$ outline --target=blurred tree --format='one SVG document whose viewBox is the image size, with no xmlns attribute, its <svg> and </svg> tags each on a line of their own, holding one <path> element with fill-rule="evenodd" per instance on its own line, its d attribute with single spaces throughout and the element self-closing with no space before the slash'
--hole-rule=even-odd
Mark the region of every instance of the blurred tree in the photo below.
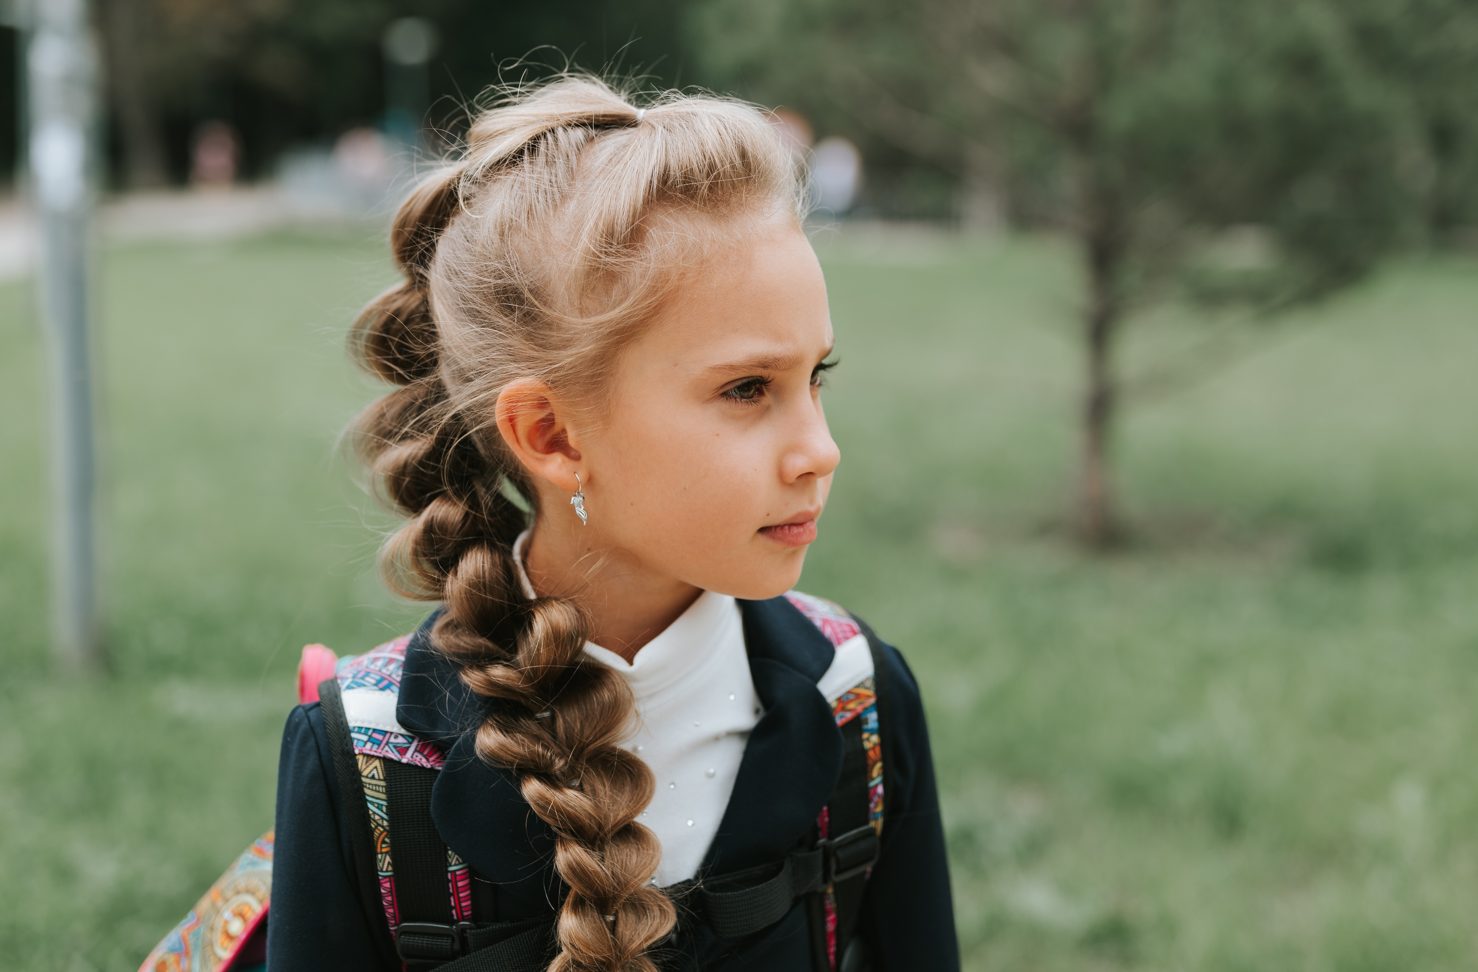
<svg viewBox="0 0 1478 972">
<path fill-rule="evenodd" d="M 1473 109 L 1474 94 L 1478 91 L 1478 10 L 1470 0 L 1349 0 L 1340 6 L 1371 70 L 1402 102 L 1401 115 L 1408 138 L 1407 157 L 1401 171 L 1420 201 L 1428 241 L 1441 247 L 1466 242 L 1461 236 L 1478 228 L 1478 112 Z"/>
<path fill-rule="evenodd" d="M 1343 0 L 1316 0 L 1292 5 L 1266 0 L 922 0 L 904 7 L 884 0 L 702 0 L 689 22 L 695 45 L 722 75 L 779 99 L 788 91 L 930 158 L 958 166 L 977 212 L 1006 212 L 1015 222 L 1060 226 L 1075 239 L 1083 267 L 1081 325 L 1086 371 L 1076 523 L 1084 540 L 1106 546 L 1122 534 L 1109 477 L 1110 434 L 1125 382 L 1114 369 L 1114 351 L 1125 322 L 1152 301 L 1183 300 L 1262 315 L 1330 293 L 1360 277 L 1397 243 L 1415 206 L 1411 168 L 1412 122 L 1401 88 L 1388 82 L 1405 68 L 1393 55 L 1388 77 L 1374 72 Z M 1400 18 L 1370 16 L 1390 28 Z"/>
<path fill-rule="evenodd" d="M 204 0 L 108 0 L 100 9 L 112 123 L 117 136 L 123 185 L 136 186 L 178 181 L 186 169 L 189 132 L 202 121 L 224 118 L 241 131 L 247 174 L 260 174 L 287 145 L 307 140 L 328 139 L 347 128 L 380 123 L 385 106 L 381 39 L 385 27 L 399 16 L 415 15 L 433 20 L 443 38 L 429 77 L 434 108 L 425 123 L 458 126 L 463 105 L 497 77 L 500 64 L 527 57 L 527 64 L 510 69 L 509 78 L 534 77 L 565 65 L 565 52 L 593 69 L 650 70 L 655 83 L 677 83 L 685 67 L 678 38 L 677 0 L 573 0 L 558 7 L 490 5 L 473 0 L 316 0 L 308 4 L 276 0 L 243 0 L 225 5 Z"/>
</svg>

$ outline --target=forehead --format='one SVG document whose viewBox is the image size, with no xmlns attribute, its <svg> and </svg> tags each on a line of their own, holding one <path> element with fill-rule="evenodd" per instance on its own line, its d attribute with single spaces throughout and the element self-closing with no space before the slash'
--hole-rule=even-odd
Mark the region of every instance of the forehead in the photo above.
<svg viewBox="0 0 1478 972">
<path fill-rule="evenodd" d="M 628 350 L 629 366 L 635 369 L 679 369 L 692 373 L 732 360 L 768 354 L 809 357 L 825 351 L 832 344 L 832 331 L 822 270 L 804 231 L 790 219 L 774 219 L 731 241 L 712 248 L 705 259 L 682 276 L 657 315 Z"/>
</svg>

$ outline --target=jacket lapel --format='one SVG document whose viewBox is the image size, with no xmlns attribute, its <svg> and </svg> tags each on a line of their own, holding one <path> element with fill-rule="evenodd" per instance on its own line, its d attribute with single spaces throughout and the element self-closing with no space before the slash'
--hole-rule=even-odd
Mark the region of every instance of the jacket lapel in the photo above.
<svg viewBox="0 0 1478 972">
<path fill-rule="evenodd" d="M 830 706 L 815 685 L 835 657 L 831 642 L 783 596 L 761 601 L 738 599 L 752 679 L 764 710 L 746 743 L 732 794 L 700 871 L 715 876 L 777 860 L 806 841 L 841 769 L 842 743 Z M 428 634 L 440 610 L 423 621 L 409 643 L 396 719 L 406 728 L 440 747 L 448 758 L 432 790 L 431 814 L 444 840 L 479 876 L 495 884 L 499 921 L 553 913 L 565 890 L 553 867 L 554 833 L 525 803 L 513 771 L 483 763 L 475 754 L 475 731 L 490 703 L 477 697 L 456 676 L 455 667 L 432 648 Z"/>
<path fill-rule="evenodd" d="M 705 873 L 720 874 L 776 861 L 807 838 L 840 773 L 843 755 L 842 737 L 835 724 L 831 706 L 816 686 L 836 655 L 832 643 L 783 596 L 761 601 L 739 600 L 752 678 L 765 711 L 747 740 L 731 796 L 702 868 Z"/>
</svg>

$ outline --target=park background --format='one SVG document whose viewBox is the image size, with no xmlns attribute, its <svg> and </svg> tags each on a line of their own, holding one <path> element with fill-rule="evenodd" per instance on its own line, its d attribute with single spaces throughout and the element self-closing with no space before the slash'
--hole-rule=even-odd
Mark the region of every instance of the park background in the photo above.
<svg viewBox="0 0 1478 972">
<path fill-rule="evenodd" d="M 967 970 L 1460 970 L 1477 966 L 1478 786 L 1470 769 L 1478 684 L 1478 312 L 1478 13 L 1460 0 L 1009 2 L 778 0 L 560 4 L 515 13 L 469 2 L 114 0 L 94 12 L 100 75 L 93 327 L 102 666 L 67 663 L 49 629 L 52 403 L 26 148 L 26 41 L 35 9 L 0 2 L 0 76 L 16 79 L 0 120 L 0 607 L 8 628 L 0 693 L 0 952 L 11 970 L 130 969 L 272 814 L 276 751 L 303 643 L 356 652 L 408 629 L 426 609 L 385 595 L 374 569 L 375 546 L 393 522 L 358 490 L 335 438 L 378 388 L 348 365 L 343 336 L 358 307 L 394 279 L 383 234 L 403 179 L 451 142 L 481 86 L 573 65 L 642 78 L 636 89 L 700 85 L 781 109 L 801 144 L 861 160 L 861 182 L 820 199 L 810 230 L 827 276 L 841 359 L 825 395 L 844 461 L 802 587 L 855 607 L 906 654 L 922 685 L 935 751 Z"/>
</svg>

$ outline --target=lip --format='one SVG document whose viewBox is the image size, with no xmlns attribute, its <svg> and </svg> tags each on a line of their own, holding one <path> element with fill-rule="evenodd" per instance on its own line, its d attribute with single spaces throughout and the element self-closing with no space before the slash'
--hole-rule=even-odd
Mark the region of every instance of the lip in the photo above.
<svg viewBox="0 0 1478 972">
<path fill-rule="evenodd" d="M 819 516 L 821 511 L 819 507 L 803 511 L 780 523 L 769 525 L 762 529 L 769 529 L 774 527 L 803 524 L 807 522 L 816 520 Z"/>
<path fill-rule="evenodd" d="M 799 547 L 815 541 L 817 535 L 816 518 L 819 514 L 819 510 L 815 511 L 807 511 L 792 517 L 785 522 L 761 528 L 759 532 L 764 535 L 788 546 Z"/>
</svg>

